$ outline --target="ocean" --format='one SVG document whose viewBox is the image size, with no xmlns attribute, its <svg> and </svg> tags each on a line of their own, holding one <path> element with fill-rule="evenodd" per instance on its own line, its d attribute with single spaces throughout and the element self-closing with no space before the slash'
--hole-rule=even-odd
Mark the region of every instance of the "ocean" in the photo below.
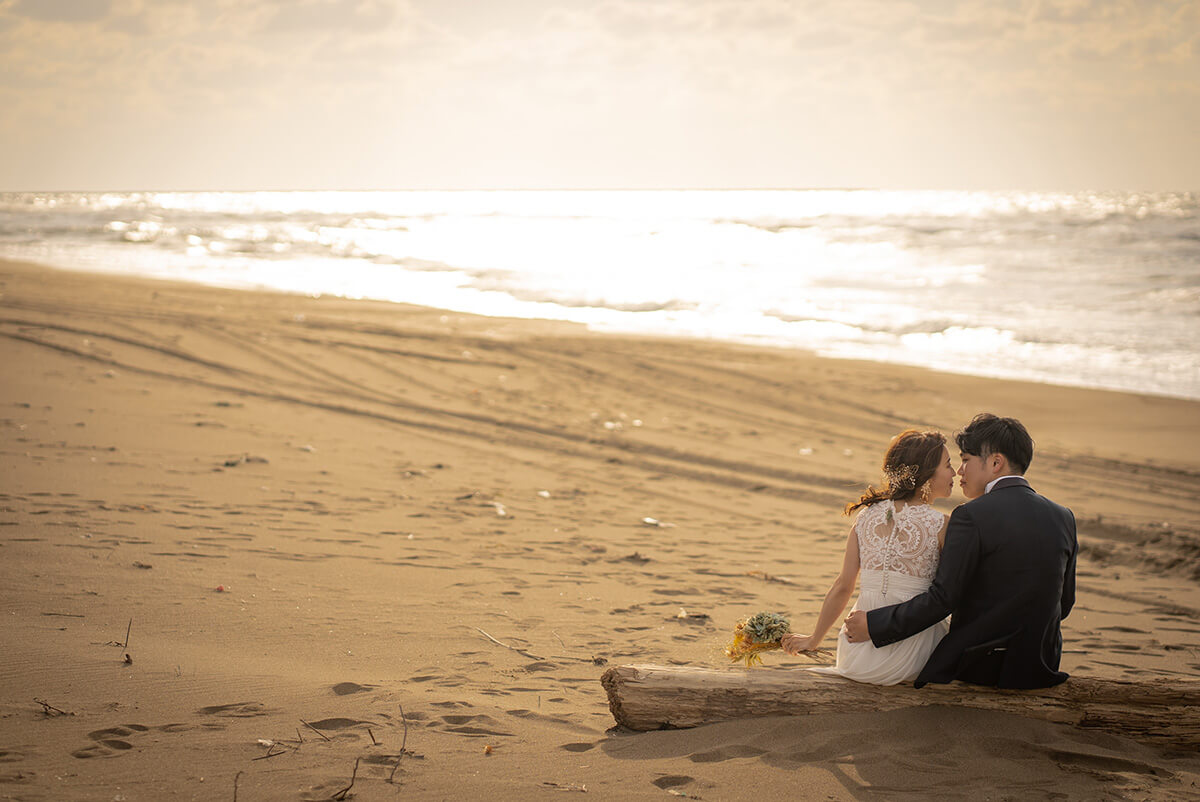
<svg viewBox="0 0 1200 802">
<path fill-rule="evenodd" d="M 0 257 L 105 273 L 170 278 L 207 284 L 403 302 L 492 316 L 558 319 L 581 322 L 597 330 L 717 339 L 804 349 L 823 355 L 917 365 L 951 372 L 1198 399 L 1200 387 L 1200 193 L 1049 193 L 845 190 L 269 192 L 0 193 Z"/>
</svg>

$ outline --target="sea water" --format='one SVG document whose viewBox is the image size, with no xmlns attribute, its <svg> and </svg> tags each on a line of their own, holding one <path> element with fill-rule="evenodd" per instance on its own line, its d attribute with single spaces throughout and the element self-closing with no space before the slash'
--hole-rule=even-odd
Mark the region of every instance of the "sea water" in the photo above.
<svg viewBox="0 0 1200 802">
<path fill-rule="evenodd" d="M 0 257 L 99 272 L 179 279 L 216 285 L 388 300 L 481 314 L 579 321 L 599 330 L 710 338 L 800 348 L 831 356 L 870 359 L 982 375 L 1200 399 L 1200 195 L 1193 193 L 1015 193 L 927 191 L 737 191 L 185 192 L 0 193 Z"/>
</svg>

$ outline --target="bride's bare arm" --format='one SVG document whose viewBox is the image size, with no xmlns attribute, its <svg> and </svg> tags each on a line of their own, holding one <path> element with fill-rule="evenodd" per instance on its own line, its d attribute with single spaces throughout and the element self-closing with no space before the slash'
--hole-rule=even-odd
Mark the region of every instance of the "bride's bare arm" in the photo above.
<svg viewBox="0 0 1200 802">
<path fill-rule="evenodd" d="M 841 617 L 854 592 L 860 568 L 859 548 L 855 528 L 851 526 L 848 538 L 841 571 L 828 590 L 812 634 L 807 636 L 792 634 L 787 635 L 781 640 L 784 652 L 793 655 L 817 649 L 829 630 Z"/>
</svg>

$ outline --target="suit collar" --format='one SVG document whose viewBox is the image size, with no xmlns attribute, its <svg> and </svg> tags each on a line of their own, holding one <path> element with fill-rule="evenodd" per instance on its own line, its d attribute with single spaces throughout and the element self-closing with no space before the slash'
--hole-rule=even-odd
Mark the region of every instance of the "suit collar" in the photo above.
<svg viewBox="0 0 1200 802">
<path fill-rule="evenodd" d="M 1018 476 L 1007 476 L 996 481 L 989 492 L 993 492 L 997 490 L 1012 487 L 1023 487 L 1032 489 L 1029 483 L 1024 477 Z"/>
</svg>

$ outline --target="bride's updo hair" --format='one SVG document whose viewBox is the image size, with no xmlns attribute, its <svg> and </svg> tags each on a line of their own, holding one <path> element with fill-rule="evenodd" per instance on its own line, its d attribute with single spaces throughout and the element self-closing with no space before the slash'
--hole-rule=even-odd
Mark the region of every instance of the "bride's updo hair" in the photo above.
<svg viewBox="0 0 1200 802">
<path fill-rule="evenodd" d="M 909 429 L 896 436 L 885 454 L 882 467 L 884 478 L 882 487 L 869 486 L 857 502 L 846 505 L 845 512 L 846 516 L 858 509 L 889 499 L 896 501 L 906 501 L 916 495 L 921 487 L 933 477 L 942 461 L 942 452 L 947 440 L 940 432 Z"/>
</svg>

